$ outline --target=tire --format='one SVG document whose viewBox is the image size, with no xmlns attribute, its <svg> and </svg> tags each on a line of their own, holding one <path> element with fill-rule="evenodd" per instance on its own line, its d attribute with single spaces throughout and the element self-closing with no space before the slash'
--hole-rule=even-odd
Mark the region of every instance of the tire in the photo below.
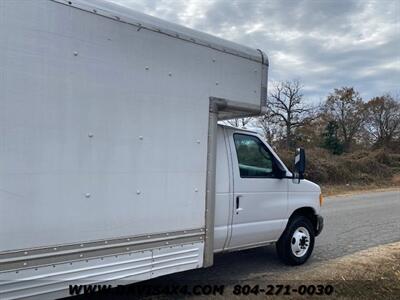
<svg viewBox="0 0 400 300">
<path fill-rule="evenodd" d="M 315 238 L 315 234 L 314 229 L 309 219 L 303 216 L 293 216 L 289 221 L 289 223 L 286 228 L 276 245 L 277 253 L 279 257 L 285 264 L 292 265 L 300 265 L 305 263 L 308 259 L 312 253 L 314 246 Z"/>
</svg>

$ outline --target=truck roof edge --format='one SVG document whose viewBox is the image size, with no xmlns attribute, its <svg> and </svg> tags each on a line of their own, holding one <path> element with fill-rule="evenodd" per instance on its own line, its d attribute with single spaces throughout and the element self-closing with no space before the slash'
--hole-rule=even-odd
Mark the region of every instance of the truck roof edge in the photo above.
<svg viewBox="0 0 400 300">
<path fill-rule="evenodd" d="M 163 34 L 180 39 L 216 50 L 259 62 L 268 66 L 268 59 L 264 52 L 258 49 L 255 49 L 208 34 L 173 23 L 142 13 L 136 11 L 130 8 L 120 5 L 102 0 L 48 0 L 58 3 L 77 8 L 87 12 L 109 18 L 119 22 L 126 23 L 138 27 L 138 30 L 145 29 Z"/>
</svg>

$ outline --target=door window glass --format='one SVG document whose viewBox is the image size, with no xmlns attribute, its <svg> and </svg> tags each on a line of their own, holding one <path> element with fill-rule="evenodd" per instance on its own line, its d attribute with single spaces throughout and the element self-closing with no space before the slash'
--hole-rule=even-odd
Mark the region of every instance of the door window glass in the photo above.
<svg viewBox="0 0 400 300">
<path fill-rule="evenodd" d="M 261 141 L 261 140 L 254 136 L 242 134 L 234 134 L 234 139 L 237 155 L 240 173 L 241 178 L 256 177 L 274 177 L 273 168 L 273 159 L 271 154 L 264 144 Z"/>
</svg>

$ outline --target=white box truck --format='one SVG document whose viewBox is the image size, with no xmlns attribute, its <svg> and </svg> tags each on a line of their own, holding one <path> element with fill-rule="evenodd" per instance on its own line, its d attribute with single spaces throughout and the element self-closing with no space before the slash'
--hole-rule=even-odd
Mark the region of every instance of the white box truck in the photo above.
<svg viewBox="0 0 400 300">
<path fill-rule="evenodd" d="M 320 216 L 321 192 L 319 186 L 301 178 L 304 171 L 304 151 L 299 151 L 296 163 L 297 171 L 292 174 L 271 148 L 255 133 L 218 125 L 218 120 L 258 115 L 268 110 L 266 104 L 268 59 L 262 51 L 252 49 L 98 0 L 24 0 L 14 1 L 0 0 L 0 299 L 67 295 L 69 283 L 136 282 L 171 273 L 213 265 L 213 253 L 260 246 L 276 242 L 279 256 L 289 264 L 302 264 L 311 255 L 316 235 L 321 231 L 323 222 Z"/>
</svg>

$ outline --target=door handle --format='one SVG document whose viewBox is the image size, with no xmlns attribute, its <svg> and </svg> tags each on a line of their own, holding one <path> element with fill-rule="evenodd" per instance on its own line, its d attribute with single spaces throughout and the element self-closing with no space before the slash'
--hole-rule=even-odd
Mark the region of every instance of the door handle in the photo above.
<svg viewBox="0 0 400 300">
<path fill-rule="evenodd" d="M 242 195 L 237 195 L 236 198 L 236 205 L 235 210 L 237 215 L 241 210 L 242 212 L 243 208 L 240 207 L 240 197 L 241 199 Z"/>
</svg>

